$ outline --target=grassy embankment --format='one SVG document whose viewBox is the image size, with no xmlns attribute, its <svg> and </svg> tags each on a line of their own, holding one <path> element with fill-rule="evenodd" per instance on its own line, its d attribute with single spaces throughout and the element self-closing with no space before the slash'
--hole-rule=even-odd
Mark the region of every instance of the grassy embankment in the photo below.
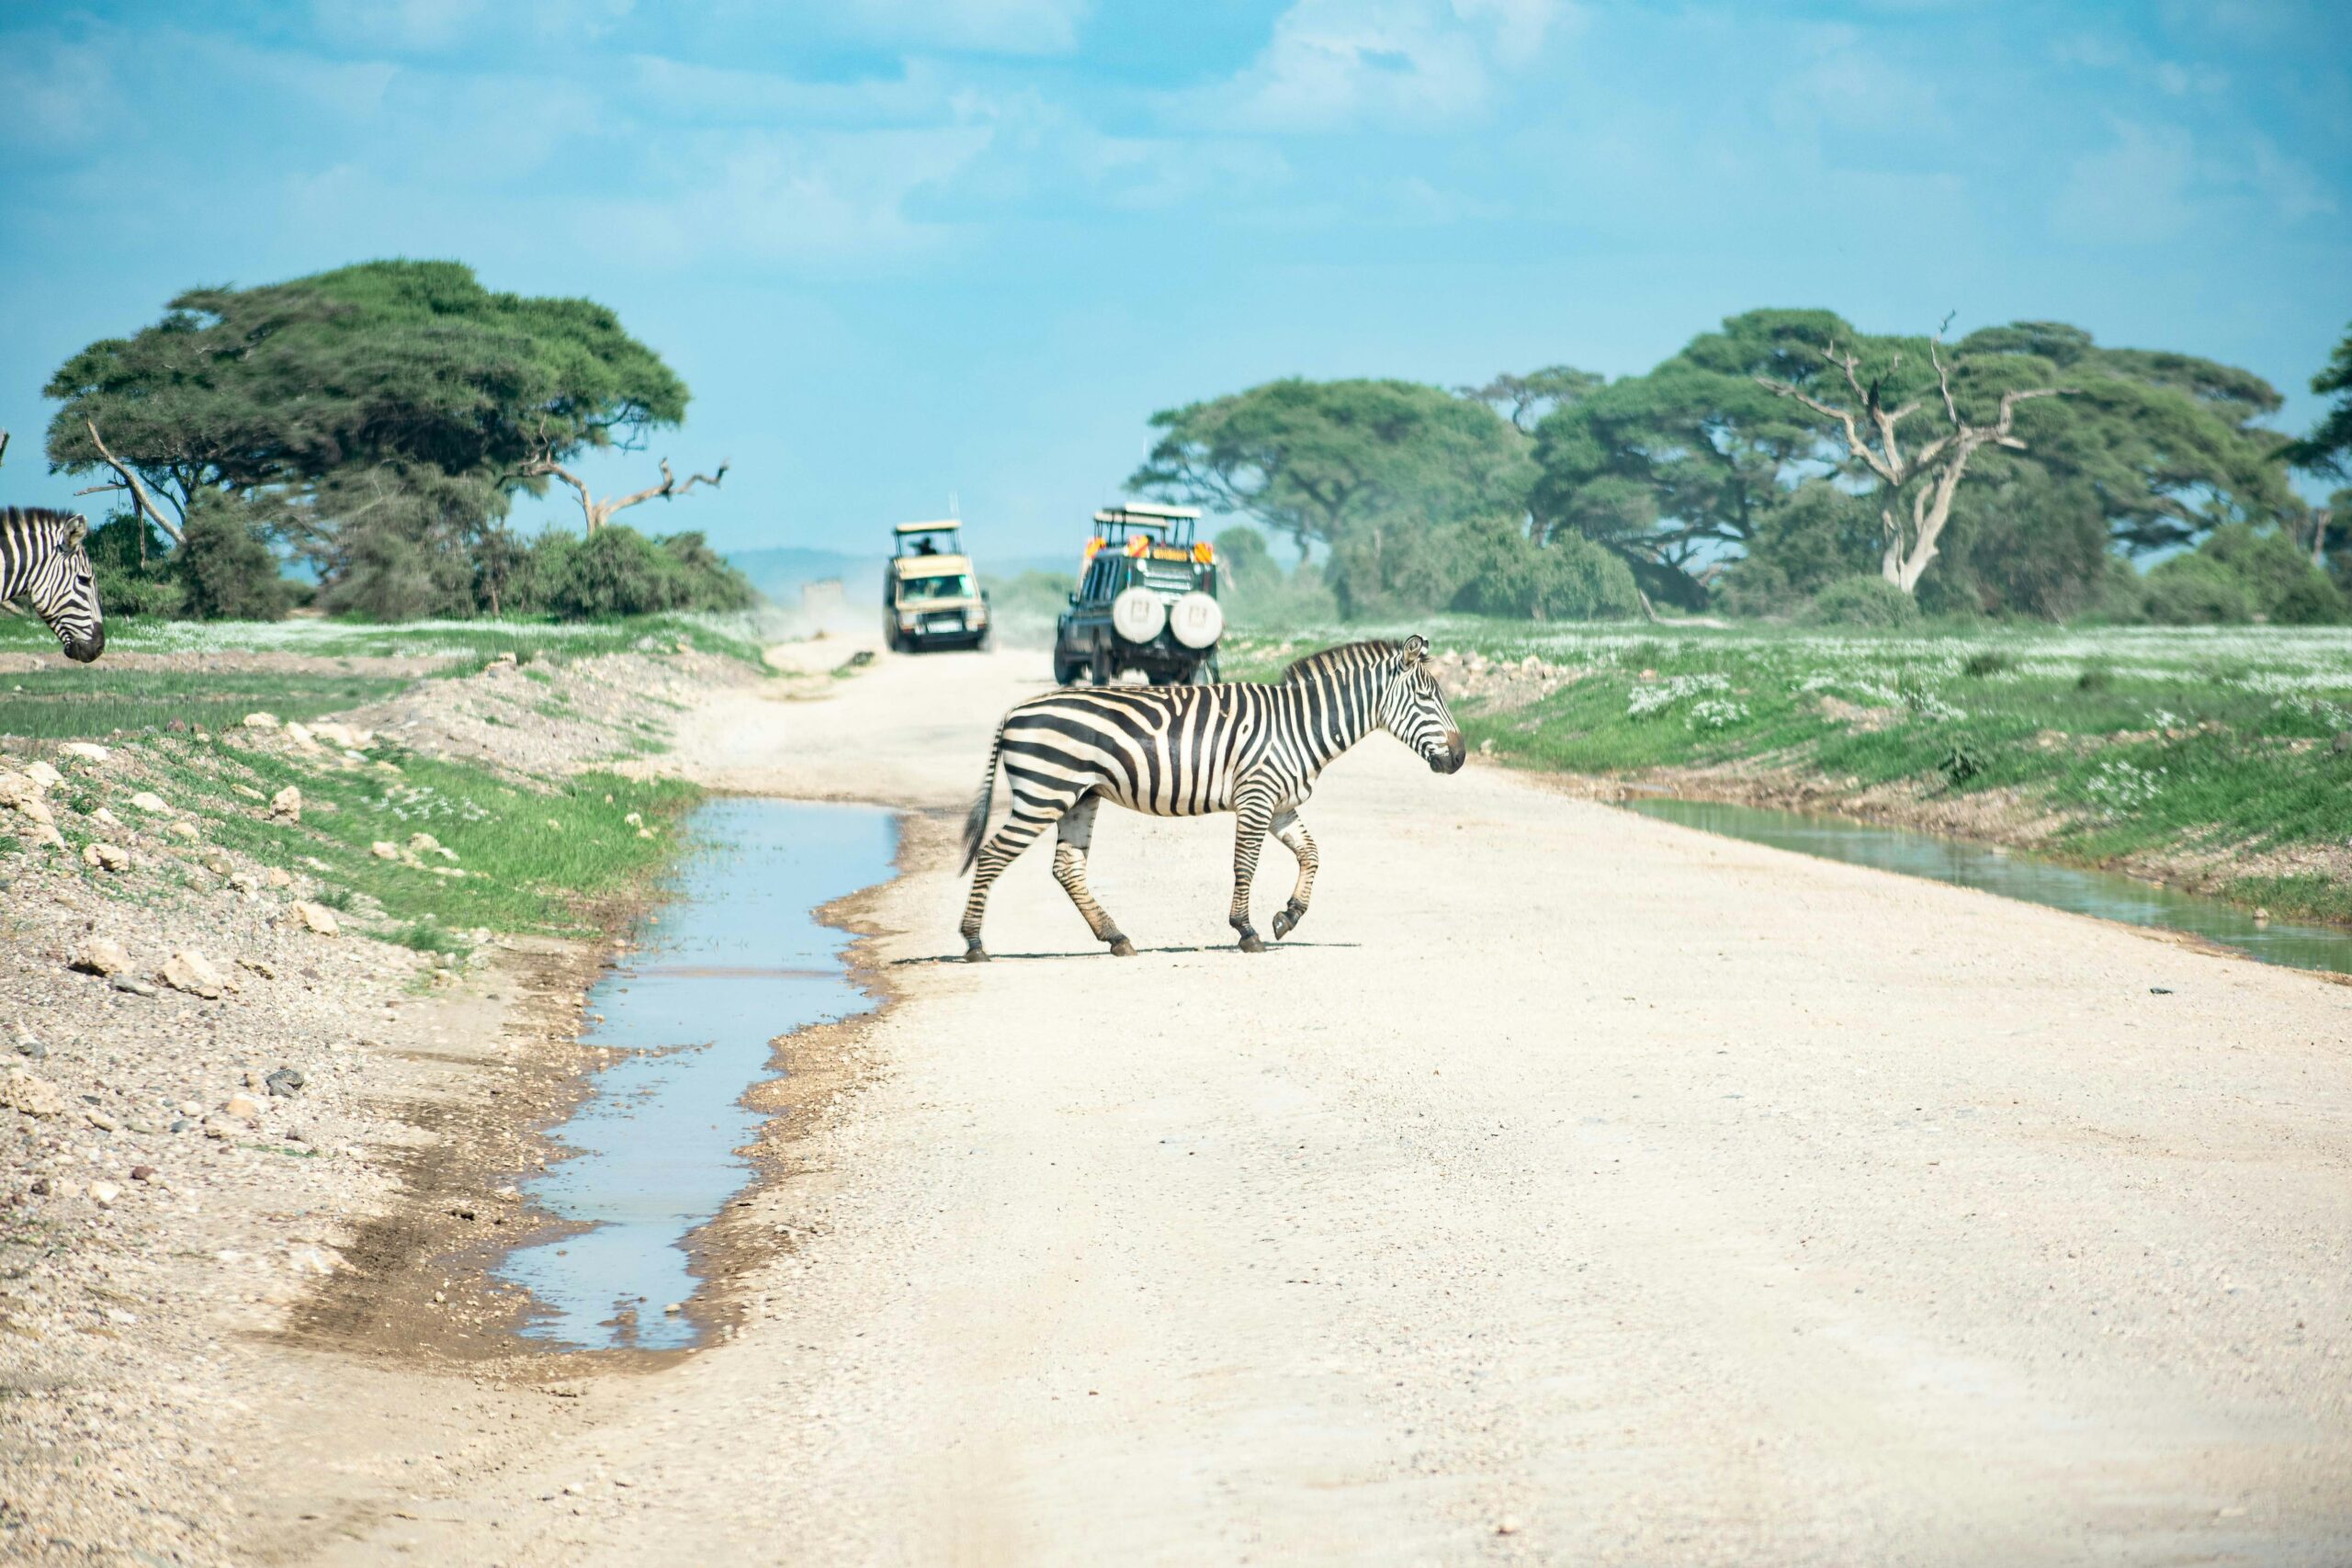
<svg viewBox="0 0 2352 1568">
<path fill-rule="evenodd" d="M 1550 696 L 1519 707 L 1463 705 L 1465 733 L 1512 763 L 1568 772 L 1681 782 L 1694 792 L 1770 796 L 1781 784 L 1832 806 L 1859 801 L 1861 814 L 1917 818 L 1899 807 L 1952 805 L 2001 837 L 2067 861 L 2179 878 L 2202 891 L 2291 917 L 2352 922 L 2352 883 L 2340 874 L 2293 868 L 2324 848 L 2340 869 L 2352 844 L 2352 749 L 2337 750 L 2335 737 L 2352 730 L 2352 632 L 2278 628 L 2062 630 L 1971 628 L 1930 635 L 1839 634 L 1776 629 L 1551 627 L 1442 617 L 1422 627 L 1441 646 L 1513 663 L 1531 654 L 1576 676 Z M 1238 637 L 1227 671 L 1261 674 L 1279 663 L 1272 638 Z M 1300 649 L 1368 634 L 1362 628 L 1318 628 L 1289 635 Z"/>
<path fill-rule="evenodd" d="M 47 752 L 66 776 L 51 799 L 77 869 L 85 845 L 123 835 L 94 816 L 102 807 L 136 823 L 129 795 L 152 789 L 200 829 L 144 875 L 85 873 L 108 897 L 151 898 L 205 883 L 204 851 L 217 847 L 289 872 L 316 900 L 345 911 L 376 934 L 426 951 L 455 953 L 470 945 L 463 931 L 579 933 L 596 926 L 598 906 L 642 889 L 675 849 L 669 825 L 700 796 L 694 785 L 594 772 L 530 779 L 377 745 L 358 762 L 336 754 L 266 746 L 235 728 L 246 714 L 264 709 L 285 720 L 311 719 L 391 696 L 412 682 L 403 677 L 256 666 L 211 670 L 194 659 L 166 667 L 59 667 L 0 675 L 0 749 L 19 757 Z M 510 650 L 540 674 L 573 659 L 639 649 L 670 651 L 680 643 L 758 661 L 748 630 L 691 617 L 656 617 L 588 627 L 474 622 L 383 627 L 303 621 L 266 626 L 135 625 L 110 632 L 109 653 L 287 653 L 311 660 L 403 657 L 447 660 L 428 680 L 469 673 Z M 130 755 L 101 764 L 61 754 L 48 741 L 97 739 Z M 456 860 L 429 852 L 388 861 L 373 852 L 378 841 L 406 848 L 415 833 L 430 833 Z M 300 818 L 271 815 L 266 803 L 288 784 L 302 792 Z M 38 852 L 0 833 L 0 856 Z M 0 644 L 40 649 L 39 640 L 14 635 Z"/>
</svg>

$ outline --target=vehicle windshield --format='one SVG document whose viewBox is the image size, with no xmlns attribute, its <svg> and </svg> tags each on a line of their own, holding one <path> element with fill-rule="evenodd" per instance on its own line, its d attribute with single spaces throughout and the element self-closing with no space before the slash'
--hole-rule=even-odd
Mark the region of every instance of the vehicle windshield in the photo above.
<svg viewBox="0 0 2352 1568">
<path fill-rule="evenodd" d="M 900 586 L 900 601 L 904 603 L 971 598 L 975 596 L 971 577 L 964 574 L 944 574 L 905 580 Z"/>
</svg>

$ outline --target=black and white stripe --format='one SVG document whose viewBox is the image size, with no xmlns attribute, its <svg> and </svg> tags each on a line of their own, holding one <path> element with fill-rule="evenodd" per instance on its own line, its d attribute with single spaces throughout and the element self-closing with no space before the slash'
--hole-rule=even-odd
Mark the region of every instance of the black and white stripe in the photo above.
<svg viewBox="0 0 2352 1568">
<path fill-rule="evenodd" d="M 84 515 L 45 509 L 0 507 L 0 601 L 20 601 L 33 609 L 59 637 L 69 659 L 86 663 L 99 657 L 105 643 L 103 618 L 85 547 L 87 523 Z"/>
<path fill-rule="evenodd" d="M 1016 705 L 999 727 L 981 790 L 967 821 L 965 864 L 977 869 L 961 925 L 970 961 L 987 958 L 979 936 L 988 892 L 998 874 L 1050 825 L 1057 829 L 1054 872 L 1097 938 L 1123 956 L 1135 949 L 1088 890 L 1084 869 L 1096 810 L 1104 799 L 1152 816 L 1189 816 L 1231 810 L 1237 817 L 1234 892 L 1228 918 L 1245 951 L 1263 951 L 1250 917 L 1251 886 L 1262 840 L 1270 831 L 1295 853 L 1300 869 L 1294 895 L 1272 922 L 1276 940 L 1286 935 L 1306 913 L 1319 856 L 1298 815 L 1323 767 L 1375 729 L 1385 728 L 1417 751 L 1439 773 L 1458 771 L 1465 758 L 1462 737 L 1427 666 L 1428 642 L 1417 635 L 1402 642 L 1369 641 L 1331 649 L 1295 662 L 1276 684 L 1235 683 L 1192 687 L 1099 687 L 1054 692 Z M 1000 761 L 1012 793 L 1012 814 L 991 837 L 986 832 Z"/>
</svg>

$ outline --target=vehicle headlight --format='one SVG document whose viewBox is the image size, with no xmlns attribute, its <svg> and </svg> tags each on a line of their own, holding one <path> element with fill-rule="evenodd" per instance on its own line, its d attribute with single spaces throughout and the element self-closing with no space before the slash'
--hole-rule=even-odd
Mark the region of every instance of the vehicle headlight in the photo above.
<svg viewBox="0 0 2352 1568">
<path fill-rule="evenodd" d="M 918 617 L 914 612 L 903 611 L 899 615 L 899 624 L 901 629 L 913 629 L 917 623 Z"/>
<path fill-rule="evenodd" d="M 988 613 L 986 604 L 975 604 L 968 613 L 968 622 L 976 626 L 987 624 Z"/>
</svg>

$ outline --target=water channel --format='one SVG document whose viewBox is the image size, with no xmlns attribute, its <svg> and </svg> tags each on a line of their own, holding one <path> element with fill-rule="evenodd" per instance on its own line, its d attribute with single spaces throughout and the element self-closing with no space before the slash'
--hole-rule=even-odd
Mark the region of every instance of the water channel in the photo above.
<svg viewBox="0 0 2352 1568">
<path fill-rule="evenodd" d="M 2117 874 L 2078 869 L 1985 845 L 1822 816 L 1673 797 L 1648 797 L 1622 802 L 1630 810 L 1714 833 L 1825 858 L 1968 886 L 2026 901 L 2122 922 L 2181 931 L 2241 950 L 2262 961 L 2300 968 L 2352 974 L 2352 931 L 2255 919 L 2249 910 L 2148 885 Z"/>
<path fill-rule="evenodd" d="M 571 1154 L 524 1184 L 526 1196 L 561 1219 L 586 1227 L 517 1249 L 492 1269 L 496 1277 L 528 1289 L 538 1307 L 521 1332 L 570 1348 L 677 1348 L 693 1343 L 696 1331 L 686 1314 L 664 1310 L 689 1301 L 695 1289 L 686 1239 L 745 1187 L 752 1172 L 740 1150 L 754 1139 L 760 1117 L 739 1103 L 746 1089 L 773 1074 L 772 1042 L 798 1028 L 844 1018 L 868 1005 L 844 967 L 848 934 L 819 923 L 812 911 L 835 898 L 888 879 L 896 848 L 895 817 L 877 808 L 723 797 L 699 807 L 685 825 L 690 847 L 672 880 L 671 898 L 639 923 L 630 948 L 589 993 L 585 1043 L 628 1053 L 594 1075 L 591 1094 L 553 1136 Z"/>
</svg>

